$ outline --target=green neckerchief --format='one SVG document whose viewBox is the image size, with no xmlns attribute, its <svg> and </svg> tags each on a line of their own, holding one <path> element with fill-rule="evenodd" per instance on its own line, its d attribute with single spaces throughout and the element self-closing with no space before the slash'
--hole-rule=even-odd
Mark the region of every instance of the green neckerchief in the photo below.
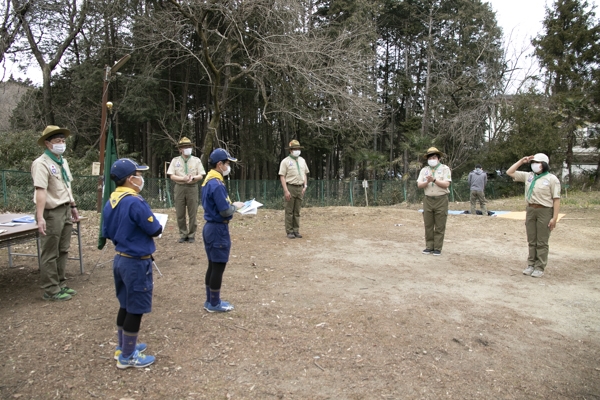
<svg viewBox="0 0 600 400">
<path fill-rule="evenodd" d="M 429 167 L 432 172 L 432 176 L 434 177 L 435 180 L 435 173 L 436 169 L 442 165 L 442 163 L 438 162 L 438 164 L 434 167 L 432 168 L 430 165 Z M 432 186 L 436 185 L 434 184 L 436 183 L 432 182 Z"/>
<path fill-rule="evenodd" d="M 187 163 L 191 157 L 190 155 L 187 160 L 182 156 L 179 157 L 184 161 L 184 171 L 187 176 L 188 172 L 188 167 Z"/>
<path fill-rule="evenodd" d="M 61 170 L 62 177 L 68 189 L 70 180 L 63 165 L 64 160 L 63 159 L 61 155 L 58 159 L 54 153 L 53 153 L 48 149 L 46 149 L 44 153 L 60 166 Z"/>
<path fill-rule="evenodd" d="M 298 157 L 294 157 L 294 156 L 290 154 L 290 158 L 292 158 L 296 163 L 297 168 L 299 176 L 304 180 L 304 179 L 300 170 L 300 169 L 298 161 Z"/>
<path fill-rule="evenodd" d="M 534 173 L 534 178 L 531 183 L 529 187 L 527 192 L 527 196 L 526 196 L 528 201 L 530 200 L 532 196 L 535 183 L 538 179 L 549 174 L 547 171 L 539 175 Z"/>
</svg>

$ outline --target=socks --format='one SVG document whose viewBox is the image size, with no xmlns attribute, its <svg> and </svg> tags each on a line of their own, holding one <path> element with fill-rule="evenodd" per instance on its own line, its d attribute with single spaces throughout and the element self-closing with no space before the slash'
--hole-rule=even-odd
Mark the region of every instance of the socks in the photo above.
<svg viewBox="0 0 600 400">
<path fill-rule="evenodd" d="M 210 298 L 211 300 L 210 293 L 210 289 L 208 285 L 204 286 L 206 287 L 206 302 L 209 302 L 210 304 Z"/>
<path fill-rule="evenodd" d="M 220 302 L 220 290 L 215 290 L 217 291 L 210 290 L 209 293 L 210 294 L 209 301 L 210 303 L 213 307 L 218 305 Z"/>
<path fill-rule="evenodd" d="M 123 345 L 123 328 L 119 326 L 117 326 L 118 344 L 118 348 L 122 349 Z"/>
<path fill-rule="evenodd" d="M 129 358 L 135 351 L 137 340 L 138 334 L 136 333 L 132 333 L 123 331 L 123 337 L 122 356 L 125 358 Z"/>
</svg>

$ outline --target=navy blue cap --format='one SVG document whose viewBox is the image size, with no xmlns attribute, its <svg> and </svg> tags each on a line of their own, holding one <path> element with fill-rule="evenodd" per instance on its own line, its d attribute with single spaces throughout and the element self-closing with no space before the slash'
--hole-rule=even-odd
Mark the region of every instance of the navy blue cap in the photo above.
<svg viewBox="0 0 600 400">
<path fill-rule="evenodd" d="M 134 161 L 128 158 L 122 158 L 114 162 L 112 166 L 110 171 L 111 177 L 114 181 L 118 181 L 123 179 L 133 174 L 137 171 L 145 171 L 149 170 L 149 166 L 140 166 Z"/>
<path fill-rule="evenodd" d="M 212 151 L 209 157 L 209 163 L 213 165 L 216 165 L 219 161 L 223 161 L 228 160 L 233 162 L 237 162 L 237 159 L 231 156 L 226 150 L 221 148 L 217 148 Z"/>
</svg>

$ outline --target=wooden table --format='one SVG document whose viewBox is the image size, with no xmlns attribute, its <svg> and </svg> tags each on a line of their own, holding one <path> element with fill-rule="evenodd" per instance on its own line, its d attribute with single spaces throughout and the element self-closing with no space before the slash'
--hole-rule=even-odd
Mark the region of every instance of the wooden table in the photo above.
<svg viewBox="0 0 600 400">
<path fill-rule="evenodd" d="M 9 267 L 13 267 L 13 256 L 37 257 L 39 268 L 41 261 L 40 238 L 37 223 L 35 222 L 31 223 L 17 224 L 15 226 L 1 225 L 7 223 L 11 224 L 14 219 L 26 216 L 27 214 L 0 214 L 0 231 L 5 231 L 0 234 L 0 248 L 6 247 L 8 249 Z M 81 221 L 86 217 L 81 217 L 79 221 L 73 222 L 74 232 L 77 236 L 78 246 L 78 257 L 68 257 L 69 260 L 78 260 L 80 267 L 80 273 L 84 274 L 81 239 Z M 37 254 L 17 253 L 13 252 L 12 246 L 30 241 L 36 239 Z"/>
</svg>

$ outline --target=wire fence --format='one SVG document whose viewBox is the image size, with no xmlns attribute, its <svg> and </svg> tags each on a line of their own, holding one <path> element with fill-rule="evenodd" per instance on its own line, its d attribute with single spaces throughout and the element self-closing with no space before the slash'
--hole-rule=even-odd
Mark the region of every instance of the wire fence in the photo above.
<svg viewBox="0 0 600 400">
<path fill-rule="evenodd" d="M 347 180 L 311 180 L 305 195 L 303 207 L 345 206 L 381 206 L 392 205 L 404 202 L 413 203 L 422 202 L 423 190 L 418 189 L 415 180 L 378 180 L 364 181 L 349 179 Z M 2 209 L 11 212 L 35 212 L 33 200 L 34 190 L 30 172 L 1 170 L 1 179 Z M 231 200 L 245 201 L 253 198 L 262 203 L 266 209 L 283 209 L 283 191 L 279 180 L 226 180 Z M 174 204 L 174 184 L 170 179 L 160 178 L 145 178 L 145 185 L 142 194 L 152 208 L 159 209 L 171 208 Z M 98 176 L 75 176 L 72 182 L 72 190 L 79 209 L 84 210 L 97 210 L 98 188 L 103 186 Z M 490 180 L 485 190 L 486 198 L 493 199 L 523 194 L 523 186 L 511 182 Z M 450 201 L 469 201 L 470 193 L 467 181 L 452 182 Z M 201 185 L 198 192 L 201 196 Z"/>
</svg>

